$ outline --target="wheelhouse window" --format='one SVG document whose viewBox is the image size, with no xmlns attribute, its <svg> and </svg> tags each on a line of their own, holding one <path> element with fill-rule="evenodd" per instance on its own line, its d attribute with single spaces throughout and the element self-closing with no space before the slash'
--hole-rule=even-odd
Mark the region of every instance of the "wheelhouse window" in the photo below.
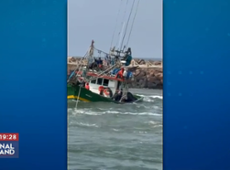
<svg viewBox="0 0 230 170">
<path fill-rule="evenodd" d="M 103 84 L 103 86 L 108 86 L 109 82 L 109 80 L 108 79 L 104 79 Z"/>
<path fill-rule="evenodd" d="M 96 84 L 96 78 L 95 80 L 91 80 L 91 84 Z"/>
<path fill-rule="evenodd" d="M 98 85 L 102 85 L 103 79 L 102 78 L 98 78 L 97 83 Z"/>
</svg>

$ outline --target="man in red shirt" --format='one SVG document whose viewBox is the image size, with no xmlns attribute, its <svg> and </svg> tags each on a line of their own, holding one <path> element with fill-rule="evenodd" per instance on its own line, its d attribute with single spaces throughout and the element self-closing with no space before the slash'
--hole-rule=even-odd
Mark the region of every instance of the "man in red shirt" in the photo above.
<svg viewBox="0 0 230 170">
<path fill-rule="evenodd" d="M 124 68 L 120 68 L 122 69 L 117 73 L 115 78 L 119 78 L 123 79 Z"/>
</svg>

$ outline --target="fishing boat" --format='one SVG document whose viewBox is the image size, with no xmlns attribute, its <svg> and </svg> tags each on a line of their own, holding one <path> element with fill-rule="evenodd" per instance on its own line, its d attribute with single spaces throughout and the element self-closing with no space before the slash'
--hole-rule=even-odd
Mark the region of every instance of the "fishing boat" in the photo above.
<svg viewBox="0 0 230 170">
<path fill-rule="evenodd" d="M 129 90 L 129 83 L 133 81 L 134 77 L 133 78 L 132 73 L 129 69 L 130 63 L 131 65 L 132 55 L 131 48 L 129 48 L 125 51 L 127 45 L 130 37 L 130 31 L 126 45 L 123 46 L 128 25 L 124 22 L 122 22 L 122 35 L 119 31 L 120 38 L 119 42 L 118 47 L 114 47 L 110 49 L 109 53 L 103 51 L 95 48 L 93 39 L 89 48 L 84 57 L 80 58 L 76 67 L 72 72 L 69 77 L 67 81 L 67 99 L 74 99 L 86 102 L 103 102 L 126 103 L 130 103 L 139 102 L 143 101 L 143 97 L 133 94 Z M 128 22 L 129 22 L 132 11 L 132 9 L 128 17 Z M 135 0 L 132 4 L 132 8 L 133 10 Z M 86 61 L 86 64 L 82 64 L 82 61 Z M 93 54 L 98 54 L 99 56 L 97 57 Z"/>
<path fill-rule="evenodd" d="M 103 66 L 103 69 L 93 60 L 92 55 L 92 51 L 99 51 L 94 48 L 94 41 L 92 41 L 90 48 L 86 56 L 80 59 L 79 64 L 69 77 L 67 85 L 67 99 L 74 99 L 86 102 L 103 102 L 126 103 L 140 102 L 144 99 L 140 96 L 133 94 L 129 91 L 129 84 L 133 79 L 132 72 L 128 70 L 126 62 L 131 59 L 127 60 L 130 56 L 126 57 L 126 60 L 115 57 L 114 56 L 115 63 L 112 65 Z M 89 64 L 80 66 L 81 60 L 87 60 Z M 123 68 L 123 75 L 119 78 L 118 74 Z M 98 53 L 104 53 L 106 57 L 110 54 L 100 51 Z M 85 86 L 87 83 L 90 88 L 86 90 Z M 116 53 L 122 54 L 120 51 Z"/>
</svg>

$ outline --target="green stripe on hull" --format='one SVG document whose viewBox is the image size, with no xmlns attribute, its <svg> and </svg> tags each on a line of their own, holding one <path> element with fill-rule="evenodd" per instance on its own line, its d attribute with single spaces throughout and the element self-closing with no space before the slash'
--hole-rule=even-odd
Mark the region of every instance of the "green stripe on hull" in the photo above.
<svg viewBox="0 0 230 170">
<path fill-rule="evenodd" d="M 114 102 L 113 100 L 92 92 L 88 90 L 83 87 L 77 86 L 67 85 L 67 99 L 78 99 L 82 101 L 89 102 Z M 81 89 L 80 95 L 79 96 L 80 87 Z"/>
</svg>

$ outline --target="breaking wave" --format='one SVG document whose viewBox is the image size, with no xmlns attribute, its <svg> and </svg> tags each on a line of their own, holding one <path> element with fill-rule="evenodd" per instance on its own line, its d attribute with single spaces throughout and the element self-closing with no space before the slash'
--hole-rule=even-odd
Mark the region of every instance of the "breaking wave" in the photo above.
<svg viewBox="0 0 230 170">
<path fill-rule="evenodd" d="M 85 123 L 81 122 L 70 122 L 70 125 L 74 125 L 84 127 L 100 127 L 98 125 L 94 124 Z"/>
<path fill-rule="evenodd" d="M 90 115 L 94 116 L 99 115 L 111 114 L 124 115 L 138 115 L 143 116 L 147 115 L 152 116 L 161 116 L 163 115 L 158 113 L 144 112 L 135 112 L 137 113 L 129 112 L 122 112 L 109 110 L 105 111 L 94 111 L 87 109 L 78 109 L 74 108 L 72 109 L 68 109 L 68 112 L 73 115 L 80 115 L 78 114 Z"/>
<path fill-rule="evenodd" d="M 148 96 L 144 95 L 136 94 L 139 96 L 144 97 L 143 101 L 148 102 L 154 102 L 156 100 L 162 100 L 163 98 L 163 96 L 157 95 Z"/>
</svg>

